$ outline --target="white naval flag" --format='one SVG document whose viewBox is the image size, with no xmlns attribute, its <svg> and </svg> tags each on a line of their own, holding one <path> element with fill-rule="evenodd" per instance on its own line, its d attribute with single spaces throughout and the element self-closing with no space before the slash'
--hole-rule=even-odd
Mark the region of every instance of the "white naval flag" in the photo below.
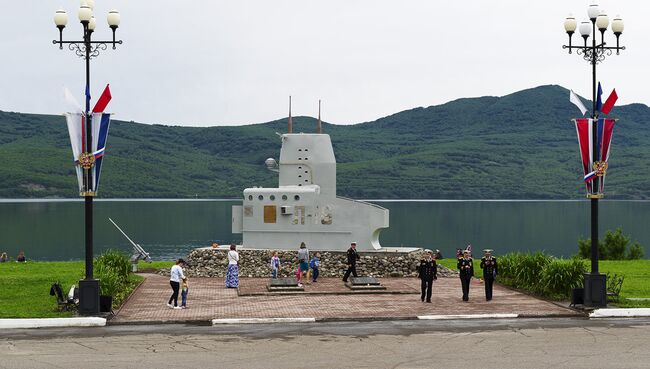
<svg viewBox="0 0 650 369">
<path fill-rule="evenodd" d="M 571 90 L 570 91 L 570 102 L 574 104 L 575 106 L 579 108 L 583 116 L 587 110 L 587 109 L 582 102 L 578 96 Z"/>
</svg>

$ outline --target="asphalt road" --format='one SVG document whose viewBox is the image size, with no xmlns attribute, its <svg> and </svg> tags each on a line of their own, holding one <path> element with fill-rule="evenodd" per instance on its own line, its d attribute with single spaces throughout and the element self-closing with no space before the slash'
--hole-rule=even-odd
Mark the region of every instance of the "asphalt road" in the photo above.
<svg viewBox="0 0 650 369">
<path fill-rule="evenodd" d="M 181 368 L 453 368 L 645 368 L 650 367 L 650 319 L 593 320 L 579 319 L 496 319 L 491 320 L 344 322 L 301 324 L 267 324 L 224 326 L 160 325 L 154 326 L 111 326 L 103 328 L 18 330 L 0 331 L 0 368 Z"/>
</svg>

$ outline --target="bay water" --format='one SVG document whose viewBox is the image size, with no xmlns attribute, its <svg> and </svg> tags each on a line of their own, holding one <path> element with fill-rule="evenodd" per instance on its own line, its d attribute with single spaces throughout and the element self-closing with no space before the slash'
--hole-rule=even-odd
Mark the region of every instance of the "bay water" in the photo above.
<svg viewBox="0 0 650 369">
<path fill-rule="evenodd" d="M 514 251 L 545 251 L 556 256 L 568 257 L 577 253 L 577 238 L 590 236 L 590 205 L 588 200 L 565 201 L 473 200 L 461 201 L 433 200 L 370 200 L 390 210 L 390 228 L 382 232 L 380 238 L 382 246 L 403 246 L 439 249 L 445 258 L 453 256 L 456 249 L 472 244 L 476 256 L 485 248 L 494 249 L 496 255 Z M 94 200 L 94 249 L 96 255 L 109 248 L 116 248 L 131 253 L 131 245 L 107 219 L 112 218 L 135 242 L 139 244 L 157 260 L 170 260 L 187 255 L 193 248 L 209 246 L 213 241 L 220 244 L 241 243 L 241 234 L 231 234 L 231 206 L 241 204 L 240 200 L 100 200 Z M 7 252 L 13 259 L 21 249 L 29 259 L 46 261 L 79 260 L 84 259 L 84 200 L 48 200 L 0 200 L 0 252 Z M 603 200 L 600 204 L 600 234 L 601 239 L 607 230 L 622 227 L 625 233 L 644 246 L 650 245 L 650 230 L 647 223 L 650 218 L 650 202 Z"/>
</svg>

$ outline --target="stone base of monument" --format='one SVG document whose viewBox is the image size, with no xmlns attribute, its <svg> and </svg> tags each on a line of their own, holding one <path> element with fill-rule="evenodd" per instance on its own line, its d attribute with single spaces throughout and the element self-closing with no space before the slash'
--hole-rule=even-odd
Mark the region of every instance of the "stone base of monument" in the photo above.
<svg viewBox="0 0 650 369">
<path fill-rule="evenodd" d="M 282 278 L 270 279 L 269 283 L 267 286 L 268 291 L 273 292 L 285 292 L 304 291 L 304 287 L 298 285 L 297 279 L 294 277 L 290 277 L 288 278 Z"/>
<path fill-rule="evenodd" d="M 376 278 L 372 277 L 351 277 L 349 282 L 345 284 L 349 288 L 353 290 L 385 290 L 387 287 L 382 286 Z"/>
</svg>

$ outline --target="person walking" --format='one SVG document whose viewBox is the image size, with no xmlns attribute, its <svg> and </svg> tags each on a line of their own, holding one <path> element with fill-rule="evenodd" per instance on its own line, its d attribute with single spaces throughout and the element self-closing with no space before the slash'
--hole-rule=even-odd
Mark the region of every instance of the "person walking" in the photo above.
<svg viewBox="0 0 650 369">
<path fill-rule="evenodd" d="M 280 260 L 278 256 L 278 252 L 277 251 L 273 251 L 270 264 L 272 273 L 272 278 L 275 279 L 277 278 L 280 267 Z"/>
<path fill-rule="evenodd" d="M 432 289 L 433 281 L 437 279 L 437 263 L 433 255 L 433 251 L 427 249 L 424 256 L 421 260 L 418 270 L 418 276 L 421 280 L 421 301 L 424 302 L 426 296 L 426 302 L 431 304 Z"/>
<path fill-rule="evenodd" d="M 313 257 L 311 261 L 310 262 L 310 266 L 312 270 L 312 282 L 317 282 L 317 279 L 319 275 L 320 265 L 320 253 L 317 252 Z"/>
<path fill-rule="evenodd" d="M 305 242 L 301 242 L 297 255 L 298 260 L 299 264 L 299 268 L 301 276 L 300 276 L 299 280 L 304 279 L 301 277 L 306 277 L 305 283 L 310 284 L 308 275 L 309 271 L 309 251 L 306 246 Z"/>
<path fill-rule="evenodd" d="M 172 294 L 168 301 L 167 306 L 174 309 L 181 309 L 178 305 L 178 298 L 180 286 L 180 282 L 185 278 L 182 268 L 186 263 L 183 258 L 179 258 L 174 266 L 172 266 L 170 273 L 170 284 L 172 288 Z"/>
<path fill-rule="evenodd" d="M 497 258 L 492 256 L 493 250 L 489 249 L 484 249 L 484 257 L 481 258 L 480 266 L 483 270 L 483 274 L 484 280 L 486 301 L 492 300 L 493 290 L 493 284 L 498 271 Z"/>
<path fill-rule="evenodd" d="M 228 267 L 226 277 L 225 284 L 227 288 L 238 288 L 239 283 L 238 266 L 239 256 L 236 250 L 236 245 L 231 243 L 230 248 L 227 256 L 228 258 Z"/>
<path fill-rule="evenodd" d="M 471 279 L 474 274 L 473 263 L 472 259 L 470 255 L 470 250 L 466 249 L 463 252 L 463 258 L 458 259 L 457 268 L 459 269 L 463 295 L 462 299 L 466 302 L 469 300 L 469 291 Z"/>
<path fill-rule="evenodd" d="M 356 263 L 360 258 L 360 257 L 356 250 L 356 246 L 357 246 L 356 242 L 351 242 L 350 247 L 347 252 L 347 260 L 346 264 L 348 268 L 345 273 L 342 281 L 347 283 L 347 281 L 351 273 L 355 277 L 357 277 L 356 267 Z"/>
</svg>

